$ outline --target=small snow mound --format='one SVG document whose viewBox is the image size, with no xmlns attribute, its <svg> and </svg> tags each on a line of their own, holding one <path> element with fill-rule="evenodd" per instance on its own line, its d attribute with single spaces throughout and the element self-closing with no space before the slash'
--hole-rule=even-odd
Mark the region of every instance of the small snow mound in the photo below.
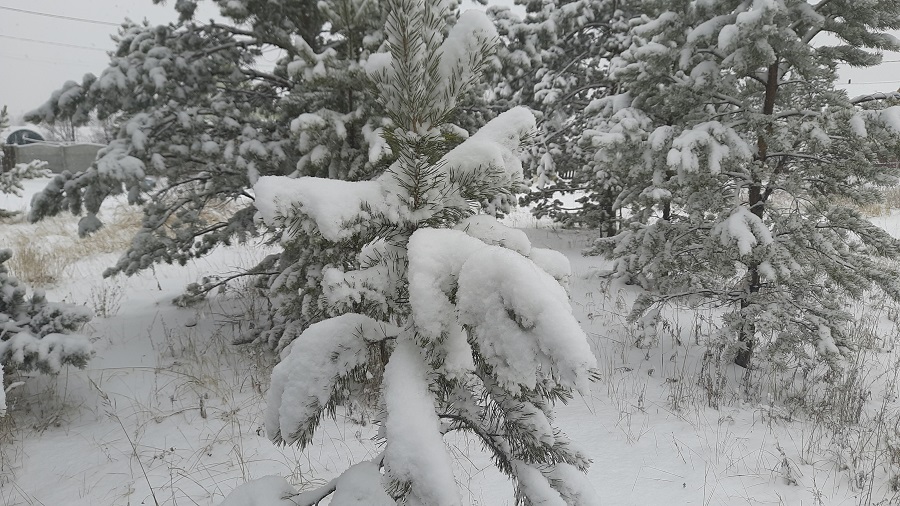
<svg viewBox="0 0 900 506">
<path fill-rule="evenodd" d="M 372 462 L 362 462 L 347 469 L 339 478 L 330 506 L 396 506 L 395 502 L 384 490 L 382 483 L 382 476 L 378 465 Z"/>
<path fill-rule="evenodd" d="M 219 506 L 291 506 L 297 504 L 291 499 L 299 494 L 284 478 L 278 476 L 267 476 L 247 482 L 233 490 Z"/>
</svg>

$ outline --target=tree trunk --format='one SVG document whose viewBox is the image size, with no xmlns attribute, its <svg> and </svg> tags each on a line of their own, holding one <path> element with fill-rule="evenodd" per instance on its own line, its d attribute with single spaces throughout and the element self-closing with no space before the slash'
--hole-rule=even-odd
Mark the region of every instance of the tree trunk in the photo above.
<svg viewBox="0 0 900 506">
<path fill-rule="evenodd" d="M 743 324 L 739 333 L 738 339 L 742 346 L 738 351 L 734 360 L 735 364 L 744 368 L 748 368 L 752 357 L 755 340 L 756 327 L 755 322 L 742 314 Z M 773 116 L 778 87 L 779 75 L 779 66 L 777 62 L 769 66 L 766 87 L 766 92 L 764 101 L 763 114 Z M 742 313 L 751 305 L 751 301 L 760 289 L 760 276 L 757 263 L 750 263 L 746 276 L 746 291 L 740 302 L 740 306 Z M 762 183 L 755 175 L 748 190 L 748 203 L 750 211 L 761 220 L 764 216 L 765 206 Z M 767 159 L 768 145 L 765 136 L 759 135 L 757 140 L 758 148 L 758 159 L 761 165 L 765 165 Z M 767 130 L 770 134 L 773 128 L 770 126 Z"/>
</svg>

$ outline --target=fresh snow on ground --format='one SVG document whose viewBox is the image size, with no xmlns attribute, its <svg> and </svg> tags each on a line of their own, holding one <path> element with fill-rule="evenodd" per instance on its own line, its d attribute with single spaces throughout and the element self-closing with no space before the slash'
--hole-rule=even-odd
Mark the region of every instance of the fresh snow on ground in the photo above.
<svg viewBox="0 0 900 506">
<path fill-rule="evenodd" d="M 382 451 L 373 441 L 372 411 L 338 409 L 336 422 L 326 420 L 305 452 L 272 444 L 265 434 L 266 393 L 276 357 L 261 348 L 229 344 L 248 329 L 262 305 L 241 289 L 226 291 L 193 308 L 177 308 L 170 302 L 187 284 L 208 273 L 223 273 L 252 265 L 270 251 L 261 242 L 218 249 L 208 257 L 182 267 L 162 265 L 136 276 L 102 280 L 99 273 L 117 259 L 114 253 L 85 258 L 66 268 L 64 282 L 46 287 L 49 298 L 106 310 L 83 330 L 93 338 L 97 354 L 85 370 L 66 369 L 58 376 L 11 377 L 24 382 L 7 393 L 8 414 L 0 420 L 0 496 L 3 505 L 217 505 L 241 483 L 262 479 L 244 498 L 233 496 L 227 506 L 277 504 L 289 484 L 302 492 L 330 481 L 356 463 L 376 458 Z M 667 324 L 627 324 L 624 317 L 635 295 L 630 287 L 604 287 L 594 274 L 603 262 L 579 254 L 592 236 L 589 232 L 559 230 L 519 209 L 503 222 L 524 232 L 533 247 L 560 251 L 572 266 L 550 274 L 567 278 L 573 314 L 591 342 L 600 375 L 586 394 L 557 409 L 559 427 L 595 460 L 588 477 L 603 505 L 803 505 L 896 504 L 897 463 L 887 454 L 898 448 L 895 423 L 900 406 L 895 395 L 897 353 L 893 339 L 877 340 L 871 351 L 861 355 L 863 383 L 868 389 L 857 426 L 838 432 L 829 423 L 833 414 L 792 409 L 792 400 L 824 398 L 829 392 L 819 382 L 801 377 L 775 385 L 772 371 L 755 370 L 744 384 L 742 368 L 709 365 L 703 340 L 713 312 L 669 311 Z M 464 505 L 495 506 L 513 505 L 512 487 L 496 470 L 477 442 L 457 434 L 445 437 Z M 362 477 L 332 500 L 341 504 L 371 504 L 360 498 L 374 463 L 350 470 Z M 874 330 L 898 313 L 874 299 L 855 308 Z M 12 219 L 0 226 L 0 238 L 32 233 L 34 226 Z M 900 214 L 872 218 L 891 234 L 900 235 Z M 0 196 L 0 209 L 23 209 L 27 198 Z M 411 352 L 406 368 L 389 372 L 398 380 L 417 371 Z M 541 249 L 542 264 L 563 265 L 554 254 Z M 524 243 L 519 232 L 503 231 L 505 241 Z M 471 221 L 471 234 L 485 234 L 485 222 Z M 26 184 L 28 195 L 42 188 L 42 180 Z M 105 213 L 118 212 L 112 201 Z M 42 236 L 39 241 L 68 240 Z"/>
</svg>

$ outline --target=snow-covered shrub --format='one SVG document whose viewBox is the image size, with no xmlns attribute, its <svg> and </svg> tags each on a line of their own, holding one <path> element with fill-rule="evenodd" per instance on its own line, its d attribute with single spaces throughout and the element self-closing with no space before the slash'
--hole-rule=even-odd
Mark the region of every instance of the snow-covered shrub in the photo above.
<svg viewBox="0 0 900 506">
<path fill-rule="evenodd" d="M 26 179 L 32 179 L 51 176 L 51 171 L 47 168 L 48 164 L 46 161 L 35 160 L 28 163 L 22 163 L 14 165 L 10 170 L 4 172 L 0 172 L 0 193 L 13 194 L 11 195 L 21 196 L 24 189 L 22 181 Z M 0 209 L 0 217 L 8 217 L 17 214 L 17 211 L 13 211 Z"/>
<path fill-rule="evenodd" d="M 483 14 L 469 10 L 447 31 L 442 1 L 391 0 L 386 30 L 388 52 L 371 56 L 368 68 L 392 124 L 383 134 L 396 159 L 382 176 L 369 181 L 350 182 L 316 178 L 261 177 L 253 188 L 260 219 L 280 231 L 283 245 L 331 252 L 322 259 L 321 272 L 293 282 L 319 284 L 317 303 L 329 316 L 307 327 L 285 348 L 273 374 L 266 415 L 267 434 L 275 443 L 309 445 L 322 418 L 354 398 L 375 378 L 381 378 L 378 422 L 385 450 L 370 461 L 358 463 L 321 488 L 292 495 L 286 482 L 270 478 L 237 489 L 226 504 L 269 493 L 271 504 L 314 505 L 331 494 L 330 505 L 371 504 L 460 505 L 462 500 L 445 434 L 460 431 L 478 439 L 497 465 L 515 484 L 517 504 L 599 505 L 584 473 L 591 462 L 553 423 L 553 403 L 587 391 L 595 362 L 584 333 L 573 316 L 565 286 L 571 269 L 563 255 L 533 247 L 523 232 L 507 228 L 490 216 L 478 213 L 482 202 L 494 202 L 522 187 L 521 149 L 534 130 L 534 116 L 522 107 L 500 115 L 452 150 L 446 121 L 462 93 L 477 80 L 490 55 L 497 32 Z"/>
<path fill-rule="evenodd" d="M 613 61 L 611 74 L 619 93 L 593 102 L 586 108 L 593 118 L 581 141 L 593 154 L 591 169 L 598 192 L 617 187 L 616 210 L 624 216 L 617 236 L 597 241 L 594 252 L 614 259 L 612 275 L 630 280 L 646 290 L 633 307 L 633 320 L 668 303 L 723 307 L 720 335 L 739 365 L 747 366 L 756 343 L 792 364 L 825 361 L 836 366 L 843 351 L 852 345 L 846 325 L 853 318 L 846 305 L 874 286 L 900 300 L 900 272 L 892 262 L 900 257 L 900 243 L 860 214 L 855 207 L 878 201 L 881 187 L 897 184 L 898 167 L 878 162 L 900 158 L 900 109 L 881 102 L 884 94 L 851 98 L 835 84 L 839 65 L 871 66 L 881 62 L 880 51 L 900 49 L 898 39 L 886 32 L 900 28 L 900 2 L 874 1 L 859 9 L 851 2 L 762 1 L 740 2 L 651 1 L 643 2 L 648 14 L 632 29 L 632 45 Z"/>
<path fill-rule="evenodd" d="M 76 333 L 93 315 L 84 307 L 48 302 L 42 290 L 35 290 L 29 298 L 26 289 L 9 271 L 5 264 L 12 256 L 12 251 L 3 248 L 0 252 L 0 362 L 6 372 L 38 370 L 47 373 L 58 373 L 64 365 L 69 364 L 83 368 L 94 352 L 88 337 Z"/>
<path fill-rule="evenodd" d="M 11 194 L 21 197 L 23 189 L 22 180 L 50 176 L 50 171 L 46 168 L 48 163 L 36 160 L 28 163 L 18 164 L 11 167 L 10 170 L 2 170 L 5 166 L 3 162 L 5 154 L 0 148 L 0 193 Z M 0 131 L 3 131 L 8 125 L 8 117 L 6 105 L 0 111 Z M 0 217 L 10 217 L 16 215 L 17 211 L 0 209 Z M 4 141 L 0 138 L 0 145 Z"/>
</svg>

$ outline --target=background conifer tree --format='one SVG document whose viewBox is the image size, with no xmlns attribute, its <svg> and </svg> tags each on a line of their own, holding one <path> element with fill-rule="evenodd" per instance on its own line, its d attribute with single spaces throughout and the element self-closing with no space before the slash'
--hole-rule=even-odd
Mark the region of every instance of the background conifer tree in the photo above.
<svg viewBox="0 0 900 506">
<path fill-rule="evenodd" d="M 43 177 L 47 177 L 50 173 L 45 162 L 37 160 L 28 163 L 18 164 L 11 164 L 8 170 L 5 169 L 4 158 L 6 154 L 2 148 L 4 148 L 5 139 L 0 139 L 0 193 L 10 194 L 21 196 L 24 189 L 22 180 Z M 9 126 L 9 120 L 6 105 L 0 109 L 0 133 Z M 12 211 L 4 209 L 0 209 L 0 218 L 8 218 L 17 215 L 19 211 Z"/>
<path fill-rule="evenodd" d="M 613 275 L 630 279 L 646 290 L 633 306 L 633 319 L 672 302 L 725 307 L 720 334 L 734 349 L 737 363 L 747 367 L 753 348 L 763 344 L 778 357 L 834 360 L 849 343 L 847 304 L 875 285 L 896 300 L 900 297 L 899 271 L 890 263 L 900 254 L 900 243 L 859 214 L 856 207 L 878 201 L 881 188 L 896 184 L 896 167 L 879 163 L 898 158 L 900 108 L 883 106 L 875 96 L 852 98 L 835 86 L 838 65 L 872 66 L 881 60 L 878 50 L 900 50 L 898 39 L 884 32 L 900 28 L 900 3 L 874 0 L 861 9 L 846 1 L 758 1 L 643 2 L 646 16 L 632 31 L 632 46 L 614 62 L 612 74 L 620 93 L 590 104 L 591 124 L 582 141 L 594 152 L 593 162 L 599 187 L 621 187 L 615 206 L 627 216 L 617 236 L 597 241 L 595 252 L 614 259 Z"/>
<path fill-rule="evenodd" d="M 524 202 L 537 202 L 534 212 L 537 217 L 548 215 L 566 225 L 583 225 L 595 227 L 606 235 L 615 231 L 614 214 L 611 209 L 616 197 L 595 187 L 572 208 L 566 208 L 553 194 L 558 191 L 569 193 L 584 189 L 593 177 L 593 170 L 584 170 L 592 153 L 578 145 L 585 124 L 584 110 L 589 102 L 612 92 L 614 83 L 608 77 L 609 62 L 628 46 L 629 19 L 635 16 L 638 2 L 618 0 L 567 0 L 563 1 L 526 1 L 516 2 L 525 7 L 525 17 L 521 19 L 507 7 L 491 7 L 489 11 L 505 44 L 499 50 L 500 70 L 493 75 L 498 107 L 523 105 L 535 110 L 539 119 L 535 144 L 527 169 L 538 190 L 525 196 Z"/>
<path fill-rule="evenodd" d="M 197 1 L 176 2 L 180 23 L 158 26 L 123 24 L 109 67 L 98 77 L 87 75 L 81 83 L 69 82 L 27 118 L 33 121 L 86 123 L 94 116 L 104 121 L 114 116 L 119 126 L 117 138 L 101 151 L 95 164 L 84 172 L 58 174 L 32 202 L 29 219 L 34 221 L 66 211 L 84 215 L 79 230 L 85 236 L 103 225 L 96 215 L 103 202 L 112 195 L 126 194 L 130 203 L 143 206 L 145 218 L 129 249 L 104 275 L 132 274 L 158 263 L 182 263 L 205 254 L 218 245 L 247 240 L 260 232 L 254 219 L 252 184 L 265 175 L 366 180 L 380 175 L 395 157 L 383 134 L 391 121 L 366 89 L 367 58 L 384 42 L 385 3 L 359 0 L 278 3 L 242 0 L 217 2 L 225 21 L 204 23 L 194 17 Z M 238 277 L 254 276 L 276 308 L 248 339 L 284 346 L 308 325 L 328 316 L 319 302 L 318 277 L 322 264 L 338 261 L 324 244 L 314 254 L 309 247 L 290 247 L 233 276 L 211 275 L 191 285 L 177 303 L 189 304 Z M 445 134 L 457 143 L 485 121 L 489 113 L 453 110 L 463 128 Z M 281 310 L 290 304 L 307 319 L 288 322 Z M 279 57 L 272 71 L 262 71 L 260 61 Z M 457 4 L 449 3 L 447 17 L 457 16 Z M 467 100 L 479 96 L 470 88 Z"/>
</svg>

